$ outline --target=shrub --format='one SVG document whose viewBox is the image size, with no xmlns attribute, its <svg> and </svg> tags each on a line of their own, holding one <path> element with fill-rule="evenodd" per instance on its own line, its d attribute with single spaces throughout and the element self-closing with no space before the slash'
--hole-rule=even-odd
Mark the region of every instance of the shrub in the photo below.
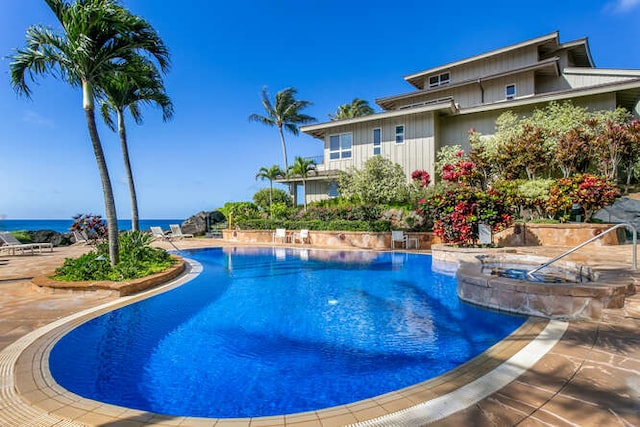
<svg viewBox="0 0 640 427">
<path fill-rule="evenodd" d="M 484 223 L 490 226 L 493 231 L 499 231 L 507 227 L 513 220 L 513 214 L 512 209 L 506 201 L 505 196 L 495 189 L 485 191 L 465 185 L 438 185 L 428 196 L 420 200 L 417 208 L 417 212 L 427 217 L 433 221 L 433 232 L 446 243 L 451 243 L 462 246 L 472 246 L 478 243 L 478 224 Z"/>
<path fill-rule="evenodd" d="M 352 169 L 350 173 L 341 173 L 338 178 L 338 182 L 341 194 L 347 197 L 352 197 L 357 196 L 360 201 L 379 204 L 401 202 L 405 202 L 408 197 L 408 188 L 405 173 L 401 165 L 400 165 L 380 156 L 373 156 L 365 162 L 361 169 Z"/>
<path fill-rule="evenodd" d="M 559 216 L 561 220 L 566 220 L 569 215 L 569 211 L 574 203 L 579 204 L 585 211 L 585 223 L 590 220 L 594 212 L 604 207 L 613 203 L 620 195 L 618 188 L 610 181 L 603 177 L 587 174 L 576 174 L 569 178 L 564 178 L 558 179 L 555 185 L 551 187 L 549 200 L 547 204 L 547 210 Z"/>
<path fill-rule="evenodd" d="M 272 230 L 278 228 L 284 228 L 292 230 L 305 229 L 320 231 L 357 231 L 380 232 L 386 232 L 391 230 L 391 225 L 390 221 L 380 220 L 371 221 L 334 219 L 329 221 L 317 220 L 283 220 L 258 219 L 256 220 L 249 220 L 237 224 L 241 229 Z"/>
<path fill-rule="evenodd" d="M 95 250 L 74 259 L 68 257 L 62 266 L 55 270 L 54 279 L 62 281 L 79 281 L 100 280 L 121 281 L 144 277 L 164 270 L 173 264 L 173 260 L 167 252 L 161 249 L 151 247 L 150 242 L 154 239 L 150 234 L 139 231 L 121 233 L 119 239 L 120 261 L 113 269 L 110 265 L 108 254 L 108 245 L 104 243 L 98 245 Z"/>
<path fill-rule="evenodd" d="M 264 211 L 269 212 L 270 208 L 270 188 L 264 188 L 257 191 L 253 196 L 253 201 L 256 206 L 260 209 Z M 275 187 L 272 191 L 272 201 L 273 205 L 278 204 L 283 204 L 286 206 L 291 206 L 292 201 L 289 195 L 283 190 Z"/>
</svg>

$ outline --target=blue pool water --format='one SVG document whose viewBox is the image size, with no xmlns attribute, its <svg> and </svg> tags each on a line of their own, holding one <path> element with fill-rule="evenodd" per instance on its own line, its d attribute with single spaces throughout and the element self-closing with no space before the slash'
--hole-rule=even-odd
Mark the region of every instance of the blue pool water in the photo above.
<svg viewBox="0 0 640 427">
<path fill-rule="evenodd" d="M 244 417 L 276 415 L 319 409 L 361 400 L 427 380 L 468 361 L 515 330 L 526 319 L 466 305 L 457 299 L 455 278 L 432 272 L 430 256 L 398 253 L 347 252 L 262 248 L 220 248 L 184 252 L 187 256 L 200 262 L 205 270 L 200 276 L 179 288 L 95 318 L 68 333 L 51 349 L 50 370 L 57 383 L 84 397 L 123 406 L 170 415 L 210 417 Z"/>
</svg>

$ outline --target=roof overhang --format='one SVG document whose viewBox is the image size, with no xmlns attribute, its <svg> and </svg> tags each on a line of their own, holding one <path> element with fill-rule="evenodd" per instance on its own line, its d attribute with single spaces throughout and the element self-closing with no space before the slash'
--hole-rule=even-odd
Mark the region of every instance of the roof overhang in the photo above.
<svg viewBox="0 0 640 427">
<path fill-rule="evenodd" d="M 309 176 L 304 180 L 308 182 L 311 181 L 325 181 L 337 178 L 340 172 L 339 170 L 326 170 L 320 171 L 310 172 Z M 285 177 L 273 180 L 275 181 L 273 182 L 286 184 L 287 183 L 302 183 L 302 176 L 292 176 L 290 177 Z"/>
<path fill-rule="evenodd" d="M 375 101 L 381 108 L 388 109 L 392 109 L 397 101 L 406 101 L 411 99 L 429 94 L 434 94 L 465 86 L 472 84 L 478 84 L 511 75 L 533 71 L 546 71 L 550 72 L 556 76 L 560 75 L 559 64 L 559 57 L 553 57 L 538 62 L 534 64 L 516 69 L 472 79 L 466 80 L 455 84 L 443 86 L 438 88 L 425 90 L 415 91 L 408 93 L 375 99 Z"/>
<path fill-rule="evenodd" d="M 418 107 L 384 112 L 345 120 L 341 120 L 300 127 L 300 131 L 319 139 L 324 139 L 326 132 L 332 129 L 352 124 L 363 123 L 381 120 L 397 117 L 405 117 L 409 115 L 421 114 L 426 112 L 441 111 L 452 113 L 457 112 L 457 107 L 451 98 L 447 100 Z"/>
<path fill-rule="evenodd" d="M 556 31 L 549 34 L 518 43 L 494 50 L 481 54 L 433 68 L 428 69 L 420 72 L 408 75 L 404 77 L 405 81 L 406 81 L 418 89 L 423 89 L 425 79 L 427 76 L 478 60 L 505 53 L 528 46 L 542 44 L 551 42 L 557 46 L 559 45 L 559 32 Z"/>
<path fill-rule="evenodd" d="M 458 114 L 472 114 L 482 112 L 506 109 L 511 109 L 515 107 L 558 101 L 568 100 L 573 98 L 610 93 L 616 93 L 632 91 L 638 91 L 638 98 L 640 101 L 640 77 L 636 79 L 587 87 L 576 89 L 572 89 L 516 99 L 502 102 L 477 106 L 458 110 Z"/>
<path fill-rule="evenodd" d="M 588 38 L 587 37 L 573 41 L 564 43 L 559 46 L 560 49 L 566 49 L 571 52 L 575 62 L 585 67 L 591 68 L 595 68 L 595 64 L 593 60 L 588 42 Z"/>
</svg>

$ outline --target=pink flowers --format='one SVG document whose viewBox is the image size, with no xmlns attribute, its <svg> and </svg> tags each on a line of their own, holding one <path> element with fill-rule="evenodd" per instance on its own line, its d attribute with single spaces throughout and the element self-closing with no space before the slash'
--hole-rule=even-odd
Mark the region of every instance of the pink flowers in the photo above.
<svg viewBox="0 0 640 427">
<path fill-rule="evenodd" d="M 416 170 L 412 172 L 411 176 L 412 180 L 418 182 L 421 188 L 422 187 L 426 187 L 429 185 L 431 181 L 429 173 L 423 170 Z"/>
</svg>

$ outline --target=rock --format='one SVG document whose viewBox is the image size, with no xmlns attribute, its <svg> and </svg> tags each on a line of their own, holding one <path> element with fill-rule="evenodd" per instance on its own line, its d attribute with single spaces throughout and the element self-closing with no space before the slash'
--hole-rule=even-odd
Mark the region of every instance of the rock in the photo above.
<svg viewBox="0 0 640 427">
<path fill-rule="evenodd" d="M 597 211 L 593 217 L 594 218 L 607 223 L 622 223 L 624 222 L 629 223 L 634 226 L 636 230 L 640 230 L 640 200 L 635 200 L 627 197 L 623 197 L 614 203 L 614 204 Z"/>
<path fill-rule="evenodd" d="M 37 243 L 51 243 L 55 246 L 67 246 L 73 244 L 71 233 L 62 233 L 51 230 L 38 230 L 34 231 L 28 231 L 31 238 L 32 242 Z"/>
<path fill-rule="evenodd" d="M 201 211 L 184 221 L 181 226 L 183 233 L 186 233 L 196 235 L 204 235 L 212 227 L 216 224 L 227 221 L 225 217 L 220 211 Z"/>
</svg>

